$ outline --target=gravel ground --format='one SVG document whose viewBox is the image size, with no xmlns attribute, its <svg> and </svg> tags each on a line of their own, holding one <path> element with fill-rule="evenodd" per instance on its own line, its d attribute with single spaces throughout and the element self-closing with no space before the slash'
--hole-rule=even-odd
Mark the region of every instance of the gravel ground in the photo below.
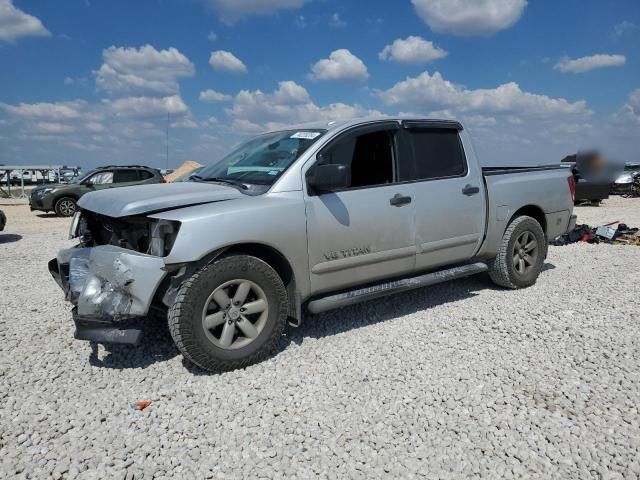
<svg viewBox="0 0 640 480">
<path fill-rule="evenodd" d="M 441 285 L 317 316 L 284 338 L 277 356 L 244 370 L 215 375 L 205 374 L 182 361 L 164 328 L 151 331 L 139 348 L 106 348 L 75 341 L 68 307 L 46 269 L 46 262 L 70 242 L 65 239 L 69 221 L 35 213 L 0 200 L 0 206 L 10 218 L 6 233 L 0 235 L 1 294 L 0 307 L 0 477 L 9 478 L 381 478 L 459 478 L 496 477 L 640 479 L 640 301 L 640 248 L 581 244 L 552 248 L 544 270 L 536 286 L 520 292 L 494 289 L 483 276 Z M 601 207 L 578 207 L 579 221 L 596 224 L 616 220 L 640 226 L 640 200 L 612 198 Z M 141 399 L 153 401 L 150 407 L 138 412 L 131 404 Z"/>
</svg>

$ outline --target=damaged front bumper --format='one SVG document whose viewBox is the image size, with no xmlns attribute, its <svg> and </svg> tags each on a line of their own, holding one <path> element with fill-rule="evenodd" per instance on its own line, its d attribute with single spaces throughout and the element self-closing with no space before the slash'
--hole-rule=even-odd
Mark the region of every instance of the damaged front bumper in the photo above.
<svg viewBox="0 0 640 480">
<path fill-rule="evenodd" d="M 60 251 L 57 257 L 49 262 L 49 269 L 53 277 L 65 293 L 66 299 L 74 305 L 73 316 L 76 327 L 75 338 L 103 343 L 115 343 L 136 344 L 141 336 L 143 320 L 147 315 L 157 289 L 167 273 L 163 259 L 110 245 L 88 248 L 74 248 Z"/>
</svg>

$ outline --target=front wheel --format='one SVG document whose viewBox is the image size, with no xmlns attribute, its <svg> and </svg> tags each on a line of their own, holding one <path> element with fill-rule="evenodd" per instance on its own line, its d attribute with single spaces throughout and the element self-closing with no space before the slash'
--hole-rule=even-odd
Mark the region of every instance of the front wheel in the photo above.
<svg viewBox="0 0 640 480">
<path fill-rule="evenodd" d="M 515 289 L 528 287 L 535 284 L 542 269 L 547 250 L 547 241 L 543 230 L 538 221 L 528 216 L 520 216 L 513 220 L 504 233 L 498 254 L 490 264 L 489 274 L 492 281 L 499 286 Z"/>
<path fill-rule="evenodd" d="M 76 211 L 76 199 L 69 197 L 63 197 L 56 201 L 55 206 L 55 211 L 57 215 L 64 217 L 69 217 L 74 215 Z"/>
<path fill-rule="evenodd" d="M 288 311 L 288 300 L 285 286 L 276 271 L 266 263 L 255 257 L 243 255 L 234 255 L 218 260 L 196 273 L 183 283 L 169 312 L 169 328 L 175 344 L 187 359 L 206 370 L 219 371 L 243 368 L 268 356 L 276 345 L 285 327 Z"/>
</svg>

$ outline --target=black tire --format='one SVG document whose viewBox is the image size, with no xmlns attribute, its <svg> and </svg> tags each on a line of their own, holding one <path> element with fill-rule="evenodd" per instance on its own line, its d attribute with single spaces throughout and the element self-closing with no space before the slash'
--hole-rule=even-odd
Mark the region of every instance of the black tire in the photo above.
<svg viewBox="0 0 640 480">
<path fill-rule="evenodd" d="M 197 272 L 184 282 L 180 288 L 175 301 L 169 310 L 168 319 L 170 333 L 177 347 L 188 360 L 205 370 L 216 372 L 243 368 L 266 358 L 275 348 L 285 328 L 288 312 L 288 298 L 286 289 L 280 277 L 274 269 L 263 261 L 255 257 L 243 255 L 232 255 L 216 261 Z M 210 332 L 206 332 L 203 323 L 203 312 L 209 296 L 221 286 L 236 279 L 243 279 L 258 285 L 266 297 L 268 309 L 264 326 L 257 336 L 247 345 L 233 350 L 221 348 L 210 340 Z"/>
<path fill-rule="evenodd" d="M 492 281 L 499 286 L 512 289 L 525 288 L 535 284 L 542 269 L 548 246 L 546 236 L 539 222 L 530 216 L 521 216 L 512 220 L 504 233 L 498 254 L 489 264 L 489 274 Z M 527 232 L 534 237 L 537 244 L 537 254 L 529 269 L 522 273 L 518 271 L 514 257 L 516 243 L 520 238 Z"/>
<path fill-rule="evenodd" d="M 76 199 L 69 197 L 62 197 L 56 201 L 54 208 L 57 215 L 63 217 L 69 217 L 74 215 L 77 209 Z"/>
</svg>

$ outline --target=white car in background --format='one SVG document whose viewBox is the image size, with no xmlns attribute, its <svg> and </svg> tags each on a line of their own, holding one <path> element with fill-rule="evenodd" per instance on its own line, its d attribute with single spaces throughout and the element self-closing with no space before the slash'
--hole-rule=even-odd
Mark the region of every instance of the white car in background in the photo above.
<svg viewBox="0 0 640 480">
<path fill-rule="evenodd" d="M 640 163 L 626 163 L 623 172 L 616 178 L 611 188 L 611 193 L 619 195 L 627 195 L 631 193 L 635 176 L 640 175 Z"/>
</svg>

